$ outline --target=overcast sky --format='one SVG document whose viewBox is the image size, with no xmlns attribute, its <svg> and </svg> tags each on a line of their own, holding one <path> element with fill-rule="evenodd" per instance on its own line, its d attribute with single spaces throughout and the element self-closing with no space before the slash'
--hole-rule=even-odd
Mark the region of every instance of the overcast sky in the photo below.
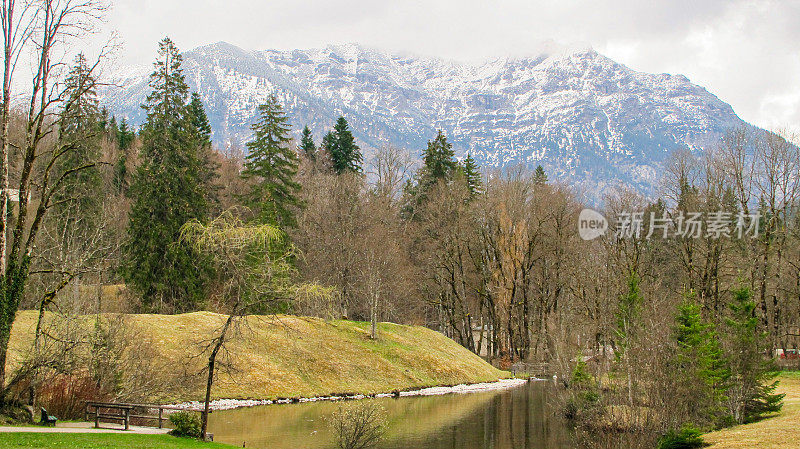
<svg viewBox="0 0 800 449">
<path fill-rule="evenodd" d="M 331 1 L 275 0 L 112 0 L 104 31 L 116 30 L 124 46 L 118 57 L 123 64 L 147 63 L 154 58 L 157 40 L 168 34 L 183 50 L 220 40 L 253 50 L 323 47 L 329 44 L 355 42 L 374 48 L 470 61 L 534 54 L 543 41 L 551 40 L 566 44 L 588 44 L 600 52 L 639 71 L 681 73 L 733 105 L 735 111 L 745 120 L 763 127 L 800 129 L 800 1 L 753 1 L 679 0 L 583 1 L 561 0 L 428 0 L 424 1 L 346 0 Z"/>
</svg>

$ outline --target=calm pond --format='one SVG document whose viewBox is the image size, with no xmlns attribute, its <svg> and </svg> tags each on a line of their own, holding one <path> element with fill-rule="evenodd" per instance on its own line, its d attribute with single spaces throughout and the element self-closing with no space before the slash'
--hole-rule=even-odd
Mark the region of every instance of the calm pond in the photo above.
<svg viewBox="0 0 800 449">
<path fill-rule="evenodd" d="M 553 449 L 572 448 L 565 425 L 548 407 L 547 399 L 550 382 L 540 381 L 502 391 L 435 396 L 374 399 L 364 399 L 379 402 L 387 412 L 388 429 L 380 449 L 448 448 L 471 449 L 510 449 L 514 448 Z M 341 404 L 333 402 L 300 403 L 299 404 L 271 405 L 214 412 L 210 417 L 209 428 L 217 442 L 262 449 L 335 448 L 333 436 L 329 430 L 326 420 Z"/>
</svg>

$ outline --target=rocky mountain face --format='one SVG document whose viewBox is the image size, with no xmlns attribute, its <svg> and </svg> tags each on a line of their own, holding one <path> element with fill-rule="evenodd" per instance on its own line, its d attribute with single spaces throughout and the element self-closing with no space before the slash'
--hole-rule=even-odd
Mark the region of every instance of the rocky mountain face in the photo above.
<svg viewBox="0 0 800 449">
<path fill-rule="evenodd" d="M 501 59 L 479 65 L 380 52 L 353 44 L 306 50 L 280 51 L 247 51 L 223 42 L 184 52 L 184 70 L 191 89 L 199 92 L 206 106 L 217 144 L 245 143 L 258 106 L 273 92 L 282 101 L 297 134 L 307 124 L 314 133 L 318 143 L 340 114 L 348 119 L 360 144 L 367 150 L 387 143 L 421 155 L 428 139 L 434 138 L 437 129 L 443 129 L 460 157 L 469 151 L 483 167 L 506 168 L 520 164 L 532 167 L 541 164 L 551 178 L 573 183 L 591 199 L 598 199 L 611 186 L 623 184 L 649 194 L 659 180 L 663 161 L 673 151 L 682 147 L 695 151 L 712 144 L 730 128 L 746 125 L 726 103 L 681 75 L 639 73 L 588 48 L 551 48 L 532 58 Z M 121 69 L 111 82 L 117 86 L 101 93 L 111 111 L 137 125 L 144 120 L 141 105 L 148 90 L 150 66 Z"/>
</svg>

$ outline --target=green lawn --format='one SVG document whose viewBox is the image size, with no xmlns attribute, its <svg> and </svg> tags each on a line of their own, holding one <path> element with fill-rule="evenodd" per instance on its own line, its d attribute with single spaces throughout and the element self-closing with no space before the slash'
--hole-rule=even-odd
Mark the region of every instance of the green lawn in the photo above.
<svg viewBox="0 0 800 449">
<path fill-rule="evenodd" d="M 66 433 L 34 433 L 19 432 L 15 433 L 0 433 L 0 448 L 5 449 L 30 448 L 75 449 L 178 449 L 230 449 L 232 446 L 215 443 L 206 443 L 195 440 L 164 435 L 114 434 Z"/>
<path fill-rule="evenodd" d="M 772 449 L 796 448 L 800 439 L 800 430 L 797 425 L 800 420 L 800 372 L 782 372 L 778 378 L 780 382 L 778 392 L 786 394 L 782 411 L 775 416 L 750 424 L 735 426 L 704 435 L 704 439 L 712 445 L 710 449 L 743 449 L 747 448 Z"/>
</svg>

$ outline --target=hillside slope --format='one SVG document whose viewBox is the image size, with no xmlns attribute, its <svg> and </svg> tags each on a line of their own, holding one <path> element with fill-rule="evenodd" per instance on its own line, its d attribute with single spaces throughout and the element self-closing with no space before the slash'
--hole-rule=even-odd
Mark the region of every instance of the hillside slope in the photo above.
<svg viewBox="0 0 800 449">
<path fill-rule="evenodd" d="M 380 323 L 380 339 L 373 341 L 368 338 L 368 323 L 290 316 L 249 316 L 231 337 L 229 354 L 219 359 L 229 364 L 231 369 L 219 375 L 213 390 L 213 398 L 270 399 L 278 397 L 308 397 L 338 393 L 375 393 L 429 386 L 492 381 L 506 375 L 442 334 L 423 327 Z M 147 361 L 153 363 L 146 369 L 131 369 L 125 376 L 151 376 L 159 379 L 136 379 L 140 384 L 151 380 L 152 389 L 151 400 L 168 401 L 201 400 L 204 390 L 203 365 L 207 358 L 201 354 L 204 344 L 224 320 L 224 316 L 208 312 L 196 312 L 182 315 L 126 315 L 121 318 L 129 338 L 134 341 L 134 350 L 144 351 Z M 10 365 L 29 346 L 37 315 L 30 310 L 18 313 L 12 332 Z M 94 317 L 86 317 L 85 324 L 92 325 Z"/>
</svg>

